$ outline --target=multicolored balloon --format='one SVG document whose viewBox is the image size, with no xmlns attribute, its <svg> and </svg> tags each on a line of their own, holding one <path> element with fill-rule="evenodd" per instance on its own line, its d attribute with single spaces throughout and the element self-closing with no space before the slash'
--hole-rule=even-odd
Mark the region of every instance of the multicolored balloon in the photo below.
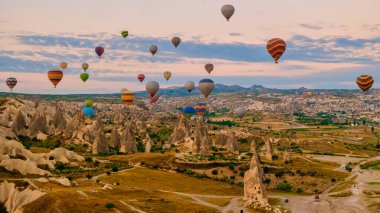
<svg viewBox="0 0 380 213">
<path fill-rule="evenodd" d="M 183 113 L 187 118 L 191 118 L 196 112 L 195 108 L 194 110 L 194 107 L 191 106 L 187 106 L 183 108 Z"/>
<path fill-rule="evenodd" d="M 121 99 L 125 105 L 126 106 L 128 107 L 135 99 L 135 95 L 133 91 L 130 91 L 126 89 L 123 89 L 120 91 L 121 95 Z"/>
<path fill-rule="evenodd" d="M 210 79 L 203 79 L 198 83 L 198 87 L 201 92 L 206 98 L 210 95 L 213 90 L 215 86 L 213 81 Z"/>
<path fill-rule="evenodd" d="M 172 39 L 172 43 L 177 49 L 177 46 L 181 43 L 181 39 L 178 37 L 173 37 Z"/>
<path fill-rule="evenodd" d="M 154 104 L 156 104 L 158 100 L 160 97 L 160 95 L 158 91 L 151 99 L 150 97 L 151 102 Z"/>
<path fill-rule="evenodd" d="M 168 81 L 171 77 L 171 75 L 172 75 L 170 71 L 166 71 L 163 73 L 163 77 Z"/>
<path fill-rule="evenodd" d="M 89 99 L 85 100 L 85 102 L 87 107 L 92 107 L 93 103 L 94 102 L 90 99 Z"/>
<path fill-rule="evenodd" d="M 158 50 L 158 47 L 155 45 L 151 45 L 149 48 L 149 50 L 153 56 L 155 55 Z"/>
<path fill-rule="evenodd" d="M 235 9 L 232 5 L 226 4 L 228 5 L 224 5 L 221 9 L 221 12 L 223 16 L 227 19 L 228 22 L 229 20 L 232 16 L 234 13 Z"/>
<path fill-rule="evenodd" d="M 205 111 L 206 113 L 207 108 L 205 103 L 198 103 L 197 105 L 196 103 L 195 109 L 197 113 L 197 114 L 202 116 L 204 113 Z"/>
<path fill-rule="evenodd" d="M 235 112 L 235 115 L 239 118 L 241 118 L 246 114 L 247 110 L 243 107 L 237 107 L 234 112 Z"/>
<path fill-rule="evenodd" d="M 214 67 L 214 65 L 210 63 L 209 63 L 205 65 L 205 69 L 209 74 L 213 71 Z"/>
<path fill-rule="evenodd" d="M 94 118 L 94 112 L 93 108 L 89 107 L 84 107 L 86 108 L 82 108 L 82 112 L 83 112 L 85 118 L 89 117 L 90 118 Z"/>
<path fill-rule="evenodd" d="M 121 36 L 125 39 L 128 35 L 128 31 L 126 30 L 125 30 L 121 32 Z"/>
<path fill-rule="evenodd" d="M 275 38 L 270 40 L 267 42 L 267 49 L 270 55 L 274 58 L 276 64 L 277 63 L 278 63 L 279 58 L 282 56 L 286 49 L 286 45 L 285 41 L 279 38 Z"/>
<path fill-rule="evenodd" d="M 68 65 L 66 62 L 62 62 L 61 61 L 60 66 L 63 72 L 67 67 Z"/>
<path fill-rule="evenodd" d="M 55 89 L 57 85 L 60 82 L 63 77 L 63 72 L 59 69 L 55 68 L 49 71 L 48 72 L 48 77 L 51 82 L 54 86 Z"/>
<path fill-rule="evenodd" d="M 196 84 L 192 81 L 187 81 L 189 82 L 186 82 L 184 87 L 185 87 L 188 92 L 190 92 L 194 89 L 195 85 Z"/>
<path fill-rule="evenodd" d="M 143 74 L 139 74 L 137 77 L 137 78 L 140 82 L 141 83 L 144 81 L 145 77 L 145 75 Z"/>
<path fill-rule="evenodd" d="M 149 98 L 151 98 L 156 94 L 159 89 L 159 83 L 155 81 L 151 81 L 147 83 L 146 86 L 146 91 L 148 92 L 149 96 Z"/>
<path fill-rule="evenodd" d="M 89 67 L 89 64 L 87 63 L 83 63 L 82 65 L 82 69 L 86 72 Z"/>
<path fill-rule="evenodd" d="M 356 82 L 358 86 L 363 92 L 367 92 L 372 86 L 374 82 L 374 80 L 372 76 L 368 75 L 359 75 L 361 76 L 357 77 Z"/>
<path fill-rule="evenodd" d="M 104 48 L 100 46 L 99 46 L 95 48 L 95 51 L 99 58 L 101 57 L 101 56 L 104 52 Z"/>
<path fill-rule="evenodd" d="M 85 72 L 83 73 L 82 74 L 81 72 L 80 77 L 83 82 L 86 82 L 88 80 L 89 76 L 89 74 Z"/>
<path fill-rule="evenodd" d="M 7 78 L 6 83 L 7 85 L 10 89 L 12 91 L 14 87 L 15 87 L 17 83 L 17 79 L 13 77 L 9 77 L 11 78 Z"/>
</svg>

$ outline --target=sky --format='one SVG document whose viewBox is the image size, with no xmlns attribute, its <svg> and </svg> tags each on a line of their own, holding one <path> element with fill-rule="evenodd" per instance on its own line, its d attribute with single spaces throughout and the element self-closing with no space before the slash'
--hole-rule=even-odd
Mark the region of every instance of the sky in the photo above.
<svg viewBox="0 0 380 213">
<path fill-rule="evenodd" d="M 333 89 L 338 88 L 356 88 L 355 80 L 358 75 L 369 74 L 375 78 L 374 88 L 379 88 L 375 80 L 380 77 L 380 0 L 264 0 L 115 0 L 32 0 L 0 0 L 0 82 L 0 91 L 9 91 L 4 81 L 9 77 L 15 77 L 19 81 L 13 92 L 28 93 L 59 94 L 82 93 L 110 93 L 119 92 L 121 88 L 139 91 L 145 89 L 144 83 L 153 80 L 159 82 L 161 87 L 182 86 L 188 80 L 196 82 L 204 78 L 209 78 L 220 84 L 245 86 L 260 85 L 272 88 L 297 88 L 301 87 Z M 266 50 L 266 43 L 270 38 L 283 38 L 287 44 L 287 49 L 277 65 Z M 46 76 L 51 68 L 58 68 L 62 61 L 69 63 L 62 80 L 55 89 Z M 235 12 L 228 23 L 221 13 L 221 7 L 226 4 L 235 6 Z M 84 84 L 79 77 L 83 62 L 89 63 L 89 80 Z M 183 42 L 176 49 L 171 43 L 172 36 L 179 36 Z M 94 50 L 95 46 L 102 46 L 106 49 L 100 60 Z M 210 75 L 204 69 L 205 63 L 213 63 L 215 68 Z M 158 45 L 158 52 L 153 57 L 148 50 L 151 44 Z M 169 81 L 163 80 L 162 73 L 166 71 L 172 71 L 172 77 Z M 137 75 L 141 73 L 145 74 L 146 78 L 142 85 L 138 82 Z M 119 33 L 123 30 L 129 30 L 129 36 L 124 40 Z"/>
</svg>

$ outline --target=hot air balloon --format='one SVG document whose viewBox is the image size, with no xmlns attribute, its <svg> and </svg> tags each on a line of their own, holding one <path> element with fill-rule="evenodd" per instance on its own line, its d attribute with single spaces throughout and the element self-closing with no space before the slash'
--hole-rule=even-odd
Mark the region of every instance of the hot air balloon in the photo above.
<svg viewBox="0 0 380 213">
<path fill-rule="evenodd" d="M 56 68 L 53 69 L 49 71 L 48 72 L 48 77 L 51 82 L 54 86 L 55 89 L 57 85 L 60 82 L 63 77 L 63 72 L 60 70 Z"/>
<path fill-rule="evenodd" d="M 173 37 L 172 39 L 172 43 L 177 49 L 177 46 L 181 43 L 181 39 L 178 37 Z"/>
<path fill-rule="evenodd" d="M 155 81 L 151 81 L 147 83 L 146 86 L 146 91 L 148 92 L 149 96 L 149 98 L 151 98 L 156 94 L 159 89 L 159 83 L 158 83 Z"/>
<path fill-rule="evenodd" d="M 66 62 L 62 62 L 61 64 L 60 62 L 60 66 L 62 70 L 63 72 L 67 67 L 68 66 Z"/>
<path fill-rule="evenodd" d="M 285 41 L 279 38 L 275 38 L 270 40 L 267 42 L 267 49 L 270 55 L 274 58 L 276 64 L 277 63 L 278 63 L 279 58 L 282 56 L 286 49 L 286 45 Z"/>
<path fill-rule="evenodd" d="M 88 80 L 89 76 L 89 74 L 85 72 L 80 74 L 80 77 L 84 83 L 85 82 Z"/>
<path fill-rule="evenodd" d="M 193 108 L 195 107 L 189 106 L 187 106 L 183 108 L 183 114 L 188 118 L 192 117 L 196 112 L 197 111 Z"/>
<path fill-rule="evenodd" d="M 231 5 L 227 5 L 229 4 L 225 5 L 221 8 L 221 11 L 223 15 L 227 20 L 228 22 L 229 20 L 232 16 L 234 14 L 235 8 Z"/>
<path fill-rule="evenodd" d="M 145 75 L 143 74 L 139 74 L 137 77 L 141 84 L 144 80 L 145 78 Z"/>
<path fill-rule="evenodd" d="M 160 97 L 160 95 L 158 91 L 151 99 L 150 97 L 151 102 L 154 104 L 156 104 L 158 100 Z"/>
<path fill-rule="evenodd" d="M 198 103 L 195 107 L 195 109 L 198 115 L 203 115 L 204 113 L 207 109 L 206 104 L 204 103 Z"/>
<path fill-rule="evenodd" d="M 96 53 L 99 57 L 99 59 L 104 52 L 104 48 L 100 46 L 99 46 L 95 48 L 95 51 Z"/>
<path fill-rule="evenodd" d="M 121 32 L 121 36 L 125 39 L 128 35 L 128 31 L 126 30 L 125 30 Z"/>
<path fill-rule="evenodd" d="M 105 105 L 101 103 L 99 103 L 95 105 L 94 103 L 95 106 L 93 107 L 98 110 L 101 110 L 105 108 Z"/>
<path fill-rule="evenodd" d="M 153 56 L 154 56 L 158 49 L 159 48 L 155 45 L 151 45 L 149 48 L 149 49 Z"/>
<path fill-rule="evenodd" d="M 90 99 L 89 99 L 85 100 L 85 102 L 87 107 L 92 107 L 93 103 L 94 102 Z"/>
<path fill-rule="evenodd" d="M 214 82 L 210 79 L 202 79 L 199 83 L 198 85 L 199 89 L 203 95 L 207 98 L 210 95 L 214 88 L 215 87 Z"/>
<path fill-rule="evenodd" d="M 210 74 L 214 68 L 214 65 L 209 63 L 205 65 L 205 70 Z"/>
<path fill-rule="evenodd" d="M 356 82 L 358 86 L 363 92 L 367 92 L 372 86 L 374 82 L 374 80 L 372 76 L 368 75 L 359 75 L 361 76 L 357 77 Z"/>
<path fill-rule="evenodd" d="M 133 91 L 130 91 L 126 89 L 122 89 L 120 93 L 121 93 L 121 99 L 125 105 L 125 106 L 129 106 L 135 99 L 135 96 Z"/>
<path fill-rule="evenodd" d="M 235 112 L 235 114 L 238 118 L 242 118 L 246 113 L 246 109 L 243 107 L 237 107 L 234 112 Z"/>
<path fill-rule="evenodd" d="M 79 104 L 78 102 L 78 107 L 81 109 L 87 107 L 87 104 L 84 102 L 80 102 Z"/>
<path fill-rule="evenodd" d="M 185 83 L 185 88 L 186 88 L 188 92 L 190 92 L 194 89 L 195 85 L 196 84 L 192 81 L 189 81 Z"/>
<path fill-rule="evenodd" d="M 84 115 L 85 118 L 94 118 L 94 112 L 93 108 L 89 107 L 86 107 L 82 109 L 82 111 Z"/>
<path fill-rule="evenodd" d="M 13 77 L 11 77 L 7 79 L 6 82 L 7 85 L 10 89 L 12 91 L 14 87 L 15 87 L 17 83 L 17 79 Z"/>
<path fill-rule="evenodd" d="M 172 75 L 170 71 L 166 71 L 163 73 L 163 77 L 168 81 L 171 77 L 171 75 Z"/>
<path fill-rule="evenodd" d="M 87 63 L 83 63 L 82 65 L 82 69 L 86 72 L 89 67 L 89 64 Z"/>
</svg>

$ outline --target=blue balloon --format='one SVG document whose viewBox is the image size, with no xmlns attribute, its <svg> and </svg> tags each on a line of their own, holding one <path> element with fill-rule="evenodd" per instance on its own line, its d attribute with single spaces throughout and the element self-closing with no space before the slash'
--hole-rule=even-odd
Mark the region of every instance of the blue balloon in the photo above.
<svg viewBox="0 0 380 213">
<path fill-rule="evenodd" d="M 189 118 L 196 113 L 196 109 L 195 111 L 194 107 L 190 106 L 187 106 L 183 108 L 183 114 L 187 117 Z"/>
<path fill-rule="evenodd" d="M 82 109 L 83 112 L 85 117 L 88 117 L 93 118 L 94 116 L 94 112 L 93 108 L 89 107 L 86 107 Z"/>
</svg>

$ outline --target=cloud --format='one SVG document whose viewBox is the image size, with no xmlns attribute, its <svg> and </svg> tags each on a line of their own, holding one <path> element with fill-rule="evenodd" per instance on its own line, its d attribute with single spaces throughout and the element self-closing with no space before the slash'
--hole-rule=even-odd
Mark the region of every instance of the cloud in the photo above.
<svg viewBox="0 0 380 213">
<path fill-rule="evenodd" d="M 243 36 L 243 34 L 239 33 L 229 33 L 230 36 L 236 37 Z"/>
<path fill-rule="evenodd" d="M 304 28 L 315 30 L 320 30 L 324 28 L 319 24 L 308 24 L 302 23 L 298 26 L 300 26 Z"/>
</svg>

